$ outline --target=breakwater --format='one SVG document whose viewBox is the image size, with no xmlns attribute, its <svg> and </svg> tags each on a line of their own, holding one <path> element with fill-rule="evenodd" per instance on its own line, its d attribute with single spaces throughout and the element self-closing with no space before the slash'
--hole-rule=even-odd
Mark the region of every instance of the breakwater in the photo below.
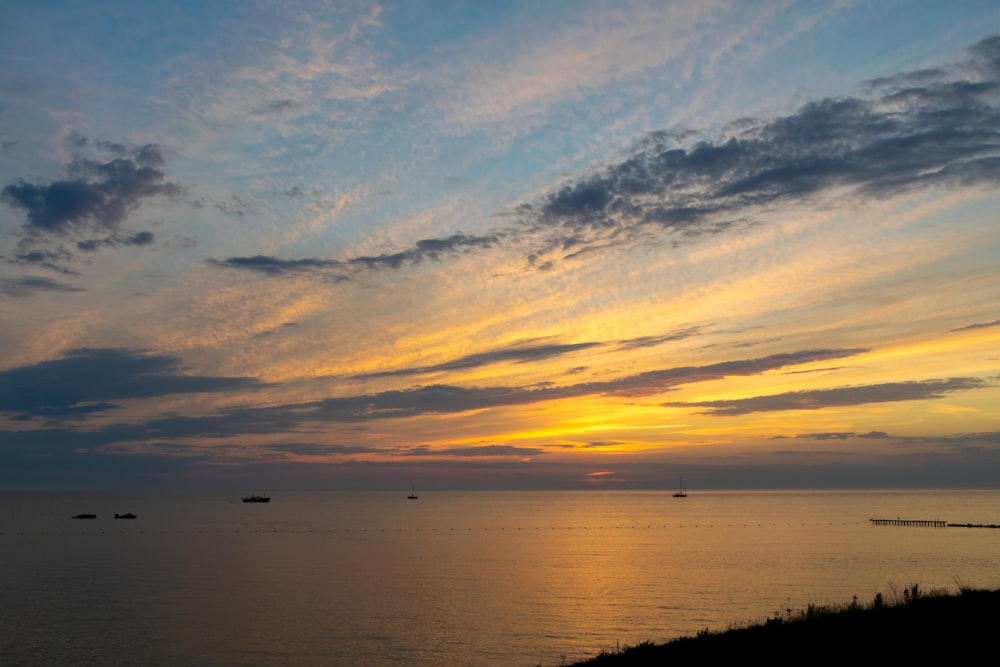
<svg viewBox="0 0 1000 667">
<path fill-rule="evenodd" d="M 914 526 L 929 527 L 945 527 L 949 524 L 943 520 L 917 520 L 896 518 L 894 519 L 873 519 L 869 521 L 874 525 Z"/>
<path fill-rule="evenodd" d="M 948 527 L 975 528 L 988 528 L 995 529 L 1000 528 L 998 524 L 949 523 L 943 520 L 917 520 L 897 518 L 893 519 L 874 519 L 868 519 L 872 525 L 911 526 L 943 528 Z"/>
</svg>

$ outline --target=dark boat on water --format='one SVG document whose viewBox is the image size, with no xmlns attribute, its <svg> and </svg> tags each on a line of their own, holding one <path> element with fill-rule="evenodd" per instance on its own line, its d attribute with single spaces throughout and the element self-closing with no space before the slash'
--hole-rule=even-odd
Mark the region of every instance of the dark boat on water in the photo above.
<svg viewBox="0 0 1000 667">
<path fill-rule="evenodd" d="M 266 503 L 270 501 L 270 497 L 258 495 L 250 495 L 242 498 L 242 502 L 247 503 Z"/>
<path fill-rule="evenodd" d="M 116 513 L 114 519 L 136 519 L 137 515 L 133 513 L 128 513 L 120 514 Z"/>
<path fill-rule="evenodd" d="M 98 515 L 94 514 L 77 514 L 72 516 L 73 519 L 96 519 Z"/>
</svg>

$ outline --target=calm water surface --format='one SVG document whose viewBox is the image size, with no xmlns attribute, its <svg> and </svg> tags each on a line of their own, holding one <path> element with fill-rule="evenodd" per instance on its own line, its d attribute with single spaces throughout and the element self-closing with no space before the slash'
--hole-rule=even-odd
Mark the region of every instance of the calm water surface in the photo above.
<svg viewBox="0 0 1000 667">
<path fill-rule="evenodd" d="M 761 619 L 789 606 L 870 599 L 877 593 L 918 583 L 923 588 L 1000 587 L 1000 529 L 874 527 L 867 519 L 897 517 L 1000 524 L 1000 491 L 739 491 L 693 491 L 686 499 L 673 499 L 670 492 L 586 492 L 424 492 L 418 501 L 406 500 L 406 493 L 280 493 L 268 504 L 242 504 L 237 497 L 210 494 L 144 493 L 1 493 L 0 504 L 0 665 L 146 665 L 251 666 L 278 665 L 547 666 L 590 657 L 602 650 Z M 72 520 L 73 513 L 97 513 L 95 520 Z M 138 513 L 133 521 L 114 520 L 114 513 Z"/>
</svg>

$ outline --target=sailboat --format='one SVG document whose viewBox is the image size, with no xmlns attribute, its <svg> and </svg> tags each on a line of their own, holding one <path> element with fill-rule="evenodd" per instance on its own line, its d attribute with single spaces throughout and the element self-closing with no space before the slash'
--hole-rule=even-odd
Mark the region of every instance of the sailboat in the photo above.
<svg viewBox="0 0 1000 667">
<path fill-rule="evenodd" d="M 683 479 L 681 475 L 679 482 L 679 487 L 678 491 L 673 494 L 673 497 L 678 498 L 682 498 L 687 496 L 687 494 L 684 490 L 683 483 Z"/>
<path fill-rule="evenodd" d="M 418 497 L 415 493 L 415 488 L 413 484 L 411 482 L 411 493 L 406 497 L 409 499 L 418 499 Z"/>
</svg>

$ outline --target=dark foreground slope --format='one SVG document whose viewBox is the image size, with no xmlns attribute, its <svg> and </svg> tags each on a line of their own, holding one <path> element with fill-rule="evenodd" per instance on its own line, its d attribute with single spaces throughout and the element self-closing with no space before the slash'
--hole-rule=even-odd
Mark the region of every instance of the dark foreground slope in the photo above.
<svg viewBox="0 0 1000 667">
<path fill-rule="evenodd" d="M 619 652 L 601 655 L 577 665 L 607 667 L 631 667 L 674 664 L 684 660 L 713 664 L 718 660 L 744 661 L 760 657 L 779 664 L 894 664 L 911 660 L 920 665 L 931 659 L 945 659 L 950 665 L 969 658 L 976 664 L 998 664 L 1000 660 L 1000 590 L 994 591 L 965 591 L 956 595 L 937 595 L 906 599 L 904 603 L 891 606 L 852 606 L 836 611 L 812 609 L 793 618 L 717 633 L 701 633 L 697 637 L 683 638 L 662 645 L 644 644 Z"/>
</svg>

